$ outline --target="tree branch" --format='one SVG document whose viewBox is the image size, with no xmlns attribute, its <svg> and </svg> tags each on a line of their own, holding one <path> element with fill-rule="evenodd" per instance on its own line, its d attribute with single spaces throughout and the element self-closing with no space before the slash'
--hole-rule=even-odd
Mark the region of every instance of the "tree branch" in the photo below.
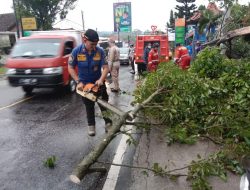
<svg viewBox="0 0 250 190">
<path fill-rule="evenodd" d="M 183 170 L 192 165 L 189 165 L 181 168 L 177 168 L 172 170 L 164 171 L 165 170 L 161 171 L 158 171 L 151 168 L 139 166 L 135 166 L 124 164 L 120 164 L 112 163 L 108 162 L 96 161 L 97 163 L 106 164 L 117 166 L 130 168 L 135 169 L 146 170 L 154 173 L 157 174 L 169 176 L 169 175 L 178 177 L 183 176 L 187 176 L 187 174 L 170 174 L 173 172 Z"/>
<path fill-rule="evenodd" d="M 206 138 L 213 142 L 215 144 L 219 145 L 223 145 L 223 142 L 219 141 L 216 140 L 206 135 L 200 135 L 200 137 Z"/>
<path fill-rule="evenodd" d="M 162 88 L 160 89 L 159 89 L 149 96 L 145 101 L 140 104 L 137 104 L 135 108 L 133 108 L 135 109 L 131 111 L 130 114 L 132 118 L 135 118 L 135 116 L 139 111 L 141 109 L 148 103 L 157 95 L 164 89 Z"/>
<path fill-rule="evenodd" d="M 141 125 L 151 125 L 162 126 L 167 124 L 161 123 L 152 123 L 148 122 L 150 123 L 146 122 L 132 122 L 126 121 L 125 124 L 128 125 L 132 125 L 136 126 Z"/>
</svg>

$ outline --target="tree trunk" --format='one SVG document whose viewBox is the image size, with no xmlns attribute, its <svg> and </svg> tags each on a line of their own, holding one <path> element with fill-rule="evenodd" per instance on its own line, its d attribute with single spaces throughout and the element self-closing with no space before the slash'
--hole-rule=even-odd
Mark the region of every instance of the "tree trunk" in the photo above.
<svg viewBox="0 0 250 190">
<path fill-rule="evenodd" d="M 135 118 L 137 113 L 148 103 L 157 95 L 161 92 L 161 89 L 158 89 L 158 90 L 148 97 L 145 101 L 140 104 L 136 105 L 136 107 L 130 112 L 124 112 L 122 116 L 121 114 L 117 124 L 115 124 L 104 138 L 100 143 L 96 145 L 92 151 L 79 163 L 70 176 L 70 180 L 75 183 L 79 184 L 80 182 L 86 174 L 95 171 L 104 171 L 103 169 L 97 170 L 99 169 L 92 169 L 90 168 L 92 164 L 94 164 L 101 155 L 105 149 L 112 140 L 120 130 L 121 126 L 126 122 L 127 118 L 131 117 Z"/>
</svg>

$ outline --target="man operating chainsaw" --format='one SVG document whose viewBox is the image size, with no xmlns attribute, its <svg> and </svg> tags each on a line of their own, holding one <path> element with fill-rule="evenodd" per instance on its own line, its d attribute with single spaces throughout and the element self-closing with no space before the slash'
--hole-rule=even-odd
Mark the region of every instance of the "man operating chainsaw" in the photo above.
<svg viewBox="0 0 250 190">
<path fill-rule="evenodd" d="M 108 101 L 108 97 L 107 90 L 105 84 L 105 80 L 109 70 L 107 62 L 105 62 L 105 57 L 104 50 L 97 46 L 99 39 L 98 33 L 95 30 L 89 29 L 83 34 L 83 44 L 78 46 L 79 47 L 74 48 L 69 59 L 68 64 L 68 70 L 72 78 L 76 81 L 77 85 L 77 89 L 90 92 L 96 93 L 96 95 L 106 101 Z M 95 122 L 95 101 L 91 100 L 86 97 L 82 97 L 83 103 L 85 104 L 87 116 L 88 126 L 88 133 L 90 136 L 94 136 L 96 132 L 95 127 L 96 123 Z M 112 124 L 112 120 L 104 116 L 103 118 L 105 121 L 105 133 L 108 129 Z M 99 104 L 99 106 L 102 112 L 107 110 Z M 78 75 L 75 69 L 76 66 L 78 69 Z"/>
</svg>

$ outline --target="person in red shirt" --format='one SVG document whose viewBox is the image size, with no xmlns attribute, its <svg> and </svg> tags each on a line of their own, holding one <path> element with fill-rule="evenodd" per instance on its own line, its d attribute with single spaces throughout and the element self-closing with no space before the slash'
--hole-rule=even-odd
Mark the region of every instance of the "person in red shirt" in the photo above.
<svg viewBox="0 0 250 190">
<path fill-rule="evenodd" d="M 148 71 L 151 72 L 156 71 L 159 63 L 160 63 L 159 59 L 159 55 L 158 50 L 159 45 L 158 43 L 154 43 L 153 46 L 153 47 L 150 51 L 148 57 Z"/>
<path fill-rule="evenodd" d="M 183 46 L 179 43 L 177 43 L 176 46 L 175 53 L 175 57 L 174 61 L 180 68 L 184 70 L 189 68 L 190 67 L 191 57 L 189 56 L 188 49 L 184 46 Z"/>
</svg>

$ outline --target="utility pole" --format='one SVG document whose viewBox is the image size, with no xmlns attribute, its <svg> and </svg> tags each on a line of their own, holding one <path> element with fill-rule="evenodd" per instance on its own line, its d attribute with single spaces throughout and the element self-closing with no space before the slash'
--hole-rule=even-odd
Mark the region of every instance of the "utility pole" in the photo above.
<svg viewBox="0 0 250 190">
<path fill-rule="evenodd" d="M 83 11 L 81 11 L 82 19 L 83 32 L 84 30 L 85 32 L 85 27 L 84 16 Z"/>
<path fill-rule="evenodd" d="M 20 38 L 19 24 L 16 11 L 16 7 L 15 0 L 13 0 L 14 16 L 15 14 L 16 25 L 17 33 L 17 37 Z"/>
<path fill-rule="evenodd" d="M 18 8 L 19 18 L 21 29 L 21 37 L 25 36 L 24 35 L 23 26 L 22 21 L 22 17 L 20 9 L 20 2 L 21 1 L 17 0 L 17 4 Z"/>
</svg>

